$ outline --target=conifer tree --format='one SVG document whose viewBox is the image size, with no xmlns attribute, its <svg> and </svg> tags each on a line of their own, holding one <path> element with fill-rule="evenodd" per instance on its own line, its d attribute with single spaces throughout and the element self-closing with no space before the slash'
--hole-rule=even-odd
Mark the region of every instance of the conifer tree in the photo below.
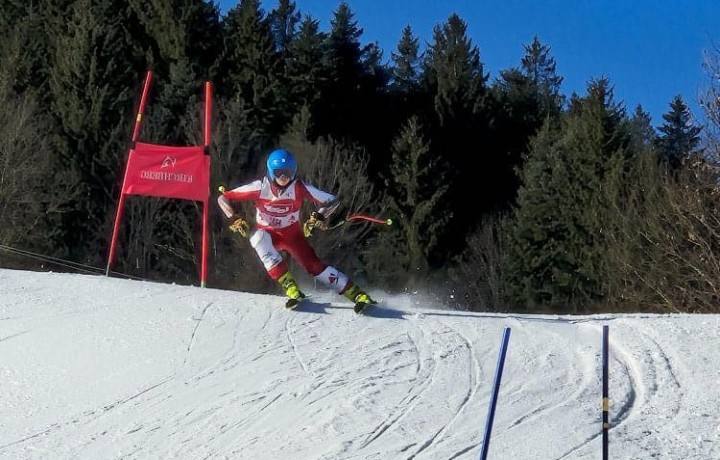
<svg viewBox="0 0 720 460">
<path fill-rule="evenodd" d="M 241 0 L 226 16 L 222 24 L 224 49 L 219 67 L 220 73 L 218 87 L 219 102 L 217 106 L 217 130 L 216 144 L 221 180 L 243 180 L 255 174 L 262 158 L 275 143 L 293 115 L 292 110 L 287 110 L 287 96 L 283 88 L 283 67 L 281 55 L 276 48 L 269 22 L 258 0 Z M 231 177 L 227 174 L 232 171 Z"/>
<path fill-rule="evenodd" d="M 393 173 L 395 204 L 402 216 L 406 216 L 406 229 L 407 252 L 409 256 L 410 268 L 424 273 L 431 264 L 442 258 L 438 252 L 441 245 L 441 230 L 452 216 L 439 212 L 445 205 L 444 201 L 447 197 L 448 185 L 443 183 L 441 175 L 436 172 L 440 159 L 432 156 L 430 147 L 423 137 L 422 128 L 417 118 L 413 117 L 408 122 L 394 143 L 391 169 Z"/>
<path fill-rule="evenodd" d="M 391 88 L 397 92 L 408 96 L 413 94 L 418 89 L 419 81 L 419 70 L 420 60 L 418 38 L 413 35 L 411 27 L 408 24 L 403 30 L 401 38 L 397 45 L 397 51 L 392 53 L 391 57 L 393 64 L 391 71 Z"/>
<path fill-rule="evenodd" d="M 417 117 L 412 117 L 407 122 L 393 143 L 391 165 L 391 179 L 387 181 L 386 186 L 390 208 L 395 217 L 392 231 L 384 232 L 374 244 L 372 263 L 382 266 L 386 276 L 385 281 L 396 286 L 417 286 L 427 279 L 433 267 L 437 267 L 440 261 L 444 260 L 443 245 L 444 230 L 452 215 L 446 211 L 449 187 L 438 173 L 438 163 L 442 159 L 433 155 L 429 143 L 425 140 L 422 126 Z"/>
<path fill-rule="evenodd" d="M 444 24 L 435 27 L 433 34 L 433 42 L 427 52 L 424 62 L 425 79 L 434 95 L 434 109 L 437 114 L 441 128 L 455 125 L 464 117 L 469 116 L 472 120 L 481 108 L 482 99 L 486 92 L 485 85 L 489 76 L 484 74 L 484 68 L 480 58 L 480 51 L 467 36 L 467 24 L 456 14 L 452 14 Z"/>
<path fill-rule="evenodd" d="M 277 51 L 286 59 L 289 57 L 291 43 L 296 39 L 297 29 L 301 19 L 301 14 L 297 11 L 295 2 L 291 0 L 279 0 L 277 7 L 272 10 L 268 16 L 271 31 Z"/>
<path fill-rule="evenodd" d="M 19 22 L 27 16 L 26 2 L 19 0 L 6 0 L 0 7 L 0 36 L 5 37 L 12 28 L 12 26 Z"/>
<path fill-rule="evenodd" d="M 411 28 L 408 24 L 403 30 L 400 40 L 397 45 L 396 51 L 391 54 L 391 64 L 388 70 L 390 77 L 388 88 L 390 101 L 389 105 L 391 125 L 395 132 L 399 131 L 401 124 L 413 116 L 423 117 L 423 107 L 428 107 L 427 92 L 422 91 L 420 82 L 421 74 L 422 55 L 420 54 L 418 38 L 413 35 Z"/>
<path fill-rule="evenodd" d="M 297 113 L 304 107 L 311 108 L 320 97 L 318 90 L 326 84 L 329 78 L 329 72 L 323 62 L 327 35 L 319 31 L 319 21 L 307 15 L 302 21 L 295 39 L 289 45 L 289 55 L 285 65 L 286 79 L 291 97 L 292 105 Z"/>
<path fill-rule="evenodd" d="M 555 60 L 549 55 L 550 49 L 535 37 L 531 45 L 526 45 L 520 68 L 501 71 L 500 77 L 492 87 L 495 101 L 494 108 L 494 120 L 492 134 L 485 145 L 485 149 L 498 152 L 495 155 L 505 160 L 499 161 L 494 175 L 497 179 L 495 193 L 497 209 L 508 209 L 514 201 L 519 185 L 519 179 L 516 172 L 522 165 L 522 158 L 527 154 L 530 138 L 535 135 L 544 122 L 548 119 L 555 120 L 562 110 L 563 99 L 560 93 L 562 78 L 555 73 Z"/>
<path fill-rule="evenodd" d="M 12 89 L 19 93 L 28 90 L 32 91 L 38 102 L 44 102 L 48 96 L 47 85 L 48 38 L 44 23 L 47 13 L 44 9 L 42 2 L 28 2 L 20 0 L 5 0 L 0 7 L 0 43 L 2 43 L 2 64 L 9 72 L 4 76 L 13 80 Z"/>
<path fill-rule="evenodd" d="M 128 0 L 133 12 L 142 26 L 134 38 L 145 50 L 154 52 L 149 67 L 161 76 L 167 75 L 171 63 L 185 59 L 193 76 L 198 75 L 202 78 L 212 78 L 214 66 L 219 57 L 217 52 L 220 48 L 220 23 L 218 7 L 212 3 L 201 0 Z"/>
<path fill-rule="evenodd" d="M 261 137 L 270 137 L 269 133 L 279 133 L 289 120 L 284 108 L 286 103 L 281 86 L 283 73 L 281 57 L 276 48 L 269 22 L 260 6 L 259 0 L 241 0 L 239 4 L 229 11 L 223 23 L 225 47 L 225 58 L 222 64 L 226 78 L 222 79 L 223 85 L 222 93 L 235 103 L 237 109 L 243 112 L 243 117 L 250 124 L 249 128 Z"/>
<path fill-rule="evenodd" d="M 657 141 L 657 134 L 652 126 L 652 119 L 649 113 L 645 111 L 641 105 L 638 105 L 633 113 L 630 123 L 634 138 L 638 144 L 638 148 L 652 148 Z"/>
<path fill-rule="evenodd" d="M 663 115 L 664 122 L 658 129 L 661 133 L 657 141 L 658 152 L 662 161 L 666 163 L 671 170 L 678 170 L 683 162 L 695 155 L 699 154 L 698 147 L 700 140 L 701 127 L 693 125 L 691 113 L 689 109 L 682 97 L 677 95 L 670 104 L 670 110 Z"/>
<path fill-rule="evenodd" d="M 478 49 L 467 36 L 467 24 L 454 13 L 447 21 L 434 29 L 433 42 L 425 54 L 422 65 L 423 90 L 432 98 L 432 106 L 426 109 L 427 120 L 433 151 L 442 157 L 440 164 L 445 169 L 438 172 L 450 187 L 448 193 L 449 203 L 444 212 L 452 216 L 444 230 L 448 233 L 441 239 L 448 245 L 445 249 L 449 257 L 461 250 L 464 238 L 485 212 L 491 211 L 493 200 L 492 179 L 497 170 L 499 158 L 485 148 L 489 128 L 490 118 L 487 103 L 487 76 L 484 72 Z M 463 204 L 469 196 L 474 196 L 474 212 L 463 211 Z M 444 216 L 437 216 L 440 220 L 445 221 Z"/>
<path fill-rule="evenodd" d="M 372 118 L 382 121 L 371 128 L 376 142 L 376 148 L 377 153 L 374 157 L 373 172 L 379 177 L 387 177 L 391 175 L 390 169 L 391 161 L 388 153 L 388 146 L 392 145 L 398 132 L 404 129 L 403 125 L 412 117 L 417 117 L 419 124 L 424 115 L 424 107 L 429 106 L 421 89 L 420 80 L 420 72 L 421 58 L 419 51 L 418 39 L 413 35 L 411 28 L 408 24 L 404 29 L 396 50 L 391 53 L 391 63 L 386 69 L 388 81 L 380 90 L 382 103 L 374 109 L 379 113 Z"/>
<path fill-rule="evenodd" d="M 193 70 L 193 66 L 188 58 L 184 57 L 170 63 L 167 76 L 156 76 L 156 81 L 153 86 L 152 100 L 148 108 L 148 113 L 143 128 L 143 140 L 168 145 L 200 145 L 204 142 L 201 133 L 203 119 L 201 113 L 204 101 L 204 81 Z"/>
<path fill-rule="evenodd" d="M 335 11 L 331 23 L 331 29 L 328 39 L 328 58 L 337 78 L 346 85 L 356 82 L 362 73 L 362 64 L 363 50 L 360 41 L 363 31 L 354 19 L 354 14 L 346 2 L 341 2 Z"/>
<path fill-rule="evenodd" d="M 576 310 L 605 298 L 608 289 L 603 280 L 610 270 L 606 254 L 604 233 L 612 226 L 609 201 L 606 191 L 609 172 L 624 168 L 623 163 L 629 156 L 630 137 L 623 107 L 614 102 L 612 89 L 606 78 L 589 83 L 587 97 L 574 97 L 568 114 L 563 119 L 558 132 L 546 124 L 533 142 L 532 149 L 522 173 L 523 185 L 518 192 L 518 205 L 511 235 L 511 267 L 512 281 L 509 288 L 514 291 L 515 301 L 523 305 L 541 305 Z"/>
<path fill-rule="evenodd" d="M 367 72 L 364 61 L 367 56 L 360 41 L 363 31 L 354 19 L 354 14 L 346 2 L 341 2 L 334 12 L 331 22 L 331 28 L 326 41 L 325 66 L 328 72 L 328 78 L 324 80 L 319 88 L 321 94 L 313 114 L 313 124 L 317 131 L 312 135 L 328 137 L 344 142 L 356 141 L 364 123 L 368 101 L 361 98 L 363 77 Z"/>
<path fill-rule="evenodd" d="M 564 104 L 564 98 L 560 93 L 563 78 L 556 73 L 556 61 L 550 54 L 550 47 L 540 42 L 539 38 L 535 36 L 531 44 L 524 46 L 525 50 L 525 54 L 521 61 L 521 65 L 523 73 L 530 81 L 537 96 L 540 103 L 541 113 L 542 116 L 557 116 L 560 112 Z"/>
<path fill-rule="evenodd" d="M 105 243 L 113 217 L 112 211 L 115 200 L 115 186 L 126 141 L 127 127 L 135 95 L 132 89 L 138 77 L 133 71 L 133 46 L 126 31 L 127 13 L 125 6 L 113 0 L 77 0 L 65 11 L 58 11 L 49 19 L 51 59 L 49 87 L 52 104 L 51 112 L 59 140 L 56 153 L 56 166 L 61 173 L 56 175 L 52 187 L 56 194 L 56 213 L 48 217 L 59 219 L 56 245 L 62 253 L 76 260 L 86 259 L 100 264 L 101 252 L 97 250 Z"/>
</svg>

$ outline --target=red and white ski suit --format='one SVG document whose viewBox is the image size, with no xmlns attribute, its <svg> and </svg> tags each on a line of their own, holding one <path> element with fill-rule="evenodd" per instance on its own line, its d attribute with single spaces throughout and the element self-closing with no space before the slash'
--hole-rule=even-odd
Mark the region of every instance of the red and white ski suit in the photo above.
<svg viewBox="0 0 720 460">
<path fill-rule="evenodd" d="M 350 280 L 345 274 L 321 261 L 303 234 L 300 218 L 300 213 L 303 202 L 309 200 L 320 206 L 328 206 L 330 210 L 326 217 L 334 210 L 335 196 L 297 179 L 292 181 L 285 188 L 280 188 L 266 177 L 225 192 L 219 196 L 218 203 L 224 214 L 229 218 L 235 214 L 231 201 L 254 201 L 256 208 L 256 229 L 250 237 L 250 243 L 258 255 L 261 262 L 271 278 L 276 280 L 288 271 L 288 266 L 278 250 L 284 250 L 303 267 L 306 271 L 335 292 L 342 293 L 350 284 Z"/>
</svg>

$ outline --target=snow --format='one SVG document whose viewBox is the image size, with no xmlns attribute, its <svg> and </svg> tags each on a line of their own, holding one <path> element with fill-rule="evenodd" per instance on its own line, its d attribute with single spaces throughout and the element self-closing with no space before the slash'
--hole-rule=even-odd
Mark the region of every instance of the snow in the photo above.
<svg viewBox="0 0 720 460">
<path fill-rule="evenodd" d="M 416 296 L 387 296 L 364 316 L 356 316 L 344 298 L 325 292 L 313 292 L 312 302 L 295 311 L 285 311 L 282 297 L 87 275 L 0 270 L 0 459 L 223 459 L 282 460 L 393 459 L 440 460 L 479 458 L 504 330 L 511 330 L 488 450 L 488 459 L 600 459 L 602 450 L 602 327 L 609 326 L 610 459 L 720 459 L 720 338 L 720 315 L 620 315 L 564 316 L 474 313 L 444 310 Z"/>
</svg>

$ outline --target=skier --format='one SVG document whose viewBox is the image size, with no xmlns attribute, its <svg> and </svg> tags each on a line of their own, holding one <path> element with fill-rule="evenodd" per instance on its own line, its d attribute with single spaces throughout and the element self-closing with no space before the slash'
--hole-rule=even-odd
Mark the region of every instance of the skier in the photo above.
<svg viewBox="0 0 720 460">
<path fill-rule="evenodd" d="M 295 178 L 297 170 L 297 164 L 292 154 L 283 148 L 271 152 L 267 160 L 267 171 L 264 177 L 229 191 L 221 190 L 222 194 L 218 198 L 218 203 L 225 216 L 232 221 L 230 230 L 245 237 L 250 233 L 248 222 L 234 211 L 231 201 L 254 201 L 256 209 L 256 228 L 250 237 L 250 242 L 269 276 L 278 282 L 288 297 L 287 308 L 295 308 L 305 296 L 297 284 L 279 250 L 284 250 L 302 266 L 304 270 L 335 292 L 343 295 L 355 304 L 355 313 L 361 313 L 367 305 L 375 303 L 368 294 L 351 281 L 347 275 L 320 260 L 306 238 L 314 228 L 326 227 L 325 221 L 338 207 L 339 203 L 335 196 Z M 300 218 L 301 206 L 306 199 L 320 206 L 301 227 Z"/>
</svg>

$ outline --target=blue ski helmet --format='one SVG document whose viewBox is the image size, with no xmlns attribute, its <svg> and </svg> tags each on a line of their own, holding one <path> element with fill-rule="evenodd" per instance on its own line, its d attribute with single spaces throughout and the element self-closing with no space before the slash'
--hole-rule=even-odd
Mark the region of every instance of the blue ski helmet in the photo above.
<svg viewBox="0 0 720 460">
<path fill-rule="evenodd" d="M 267 175 L 270 180 L 275 180 L 283 175 L 287 177 L 292 181 L 295 177 L 297 169 L 297 164 L 293 156 L 289 151 L 282 149 L 278 149 L 271 152 L 267 160 Z"/>
</svg>

